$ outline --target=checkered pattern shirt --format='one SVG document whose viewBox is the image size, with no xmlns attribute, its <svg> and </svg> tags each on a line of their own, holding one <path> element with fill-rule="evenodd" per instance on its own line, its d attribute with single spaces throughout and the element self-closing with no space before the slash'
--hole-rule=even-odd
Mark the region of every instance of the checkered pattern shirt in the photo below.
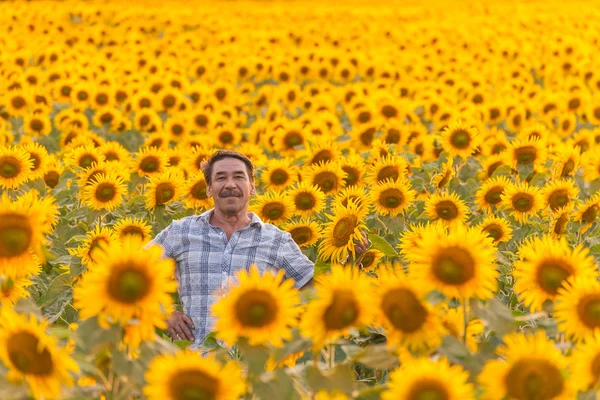
<svg viewBox="0 0 600 400">
<path fill-rule="evenodd" d="M 282 231 L 273 225 L 263 222 L 255 213 L 249 213 L 251 220 L 249 225 L 233 233 L 229 240 L 221 228 L 211 225 L 209 221 L 213 210 L 209 210 L 198 216 L 191 216 L 175 221 L 157 235 L 149 245 L 154 243 L 162 246 L 166 257 L 174 258 L 177 266 L 176 273 L 179 296 L 185 313 L 193 320 L 195 329 L 194 333 L 195 341 L 192 347 L 197 347 L 202 343 L 206 335 L 213 330 L 215 320 L 210 311 L 211 307 L 227 289 L 231 279 L 239 269 L 248 269 L 253 263 L 262 271 L 269 269 L 275 270 L 284 269 L 285 277 L 295 279 L 295 287 L 300 288 L 312 278 L 314 271 L 314 264 L 301 251 L 288 232 Z"/>
</svg>

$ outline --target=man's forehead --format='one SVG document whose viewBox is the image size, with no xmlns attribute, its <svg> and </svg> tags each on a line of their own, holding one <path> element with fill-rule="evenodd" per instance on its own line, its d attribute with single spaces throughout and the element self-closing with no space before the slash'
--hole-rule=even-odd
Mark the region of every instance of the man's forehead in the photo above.
<svg viewBox="0 0 600 400">
<path fill-rule="evenodd" d="M 227 172 L 235 172 L 240 171 L 247 172 L 245 164 L 243 161 L 233 158 L 226 158 L 213 163 L 213 173 L 216 174 L 220 172 L 222 173 Z"/>
</svg>

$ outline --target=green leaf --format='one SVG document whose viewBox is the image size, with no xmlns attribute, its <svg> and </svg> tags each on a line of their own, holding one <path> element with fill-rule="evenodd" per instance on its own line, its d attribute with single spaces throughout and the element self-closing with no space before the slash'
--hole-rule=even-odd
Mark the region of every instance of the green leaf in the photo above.
<svg viewBox="0 0 600 400">
<path fill-rule="evenodd" d="M 179 348 L 182 349 L 186 348 L 195 342 L 191 341 L 185 340 L 176 340 L 172 342 Z"/>
<path fill-rule="evenodd" d="M 244 357 L 244 359 L 248 367 L 248 371 L 249 375 L 254 376 L 259 376 L 265 369 L 265 365 L 269 356 L 267 348 L 263 346 L 253 346 L 248 343 L 247 339 L 240 339 L 237 344 L 237 345 Z"/>
<path fill-rule="evenodd" d="M 329 273 L 331 270 L 331 264 L 327 262 L 325 262 L 319 259 L 315 262 L 314 271 L 314 277 L 316 277 L 320 275 Z"/>
<path fill-rule="evenodd" d="M 382 386 L 378 386 L 365 389 L 359 393 L 357 397 L 356 396 L 356 400 L 378 400 L 381 398 L 381 394 L 387 389 L 385 386 L 381 385 Z"/>
<path fill-rule="evenodd" d="M 494 331 L 497 336 L 501 336 L 515 330 L 517 325 L 509 309 L 498 298 L 494 298 L 486 301 L 485 303 L 477 299 L 471 299 L 470 304 L 471 309 L 476 316 L 480 319 L 487 322 L 487 325 Z"/>
<path fill-rule="evenodd" d="M 302 399 L 295 389 L 294 383 L 290 376 L 283 370 L 279 369 L 273 375 L 272 379 L 266 382 L 258 381 L 252 385 L 252 391 L 254 395 L 263 400 L 279 399 L 284 400 L 297 400 Z"/>
<path fill-rule="evenodd" d="M 343 346 L 343 349 L 352 361 L 359 363 L 369 368 L 380 369 L 391 369 L 396 367 L 399 363 L 398 357 L 392 354 L 388 351 L 387 344 L 376 344 L 372 345 L 369 345 L 365 347 L 352 348 L 352 346 Z"/>
<path fill-rule="evenodd" d="M 316 365 L 310 365 L 306 367 L 304 371 L 306 380 L 310 387 L 315 393 L 321 390 L 334 391 L 336 390 L 344 393 L 350 395 L 354 389 L 356 385 L 354 373 L 350 365 L 346 364 L 340 364 L 330 371 L 321 371 Z"/>
<path fill-rule="evenodd" d="M 396 257 L 397 253 L 392 246 L 392 245 L 379 235 L 373 233 L 369 233 L 368 238 L 371 242 L 371 247 L 380 251 L 385 255 L 389 257 Z"/>
</svg>

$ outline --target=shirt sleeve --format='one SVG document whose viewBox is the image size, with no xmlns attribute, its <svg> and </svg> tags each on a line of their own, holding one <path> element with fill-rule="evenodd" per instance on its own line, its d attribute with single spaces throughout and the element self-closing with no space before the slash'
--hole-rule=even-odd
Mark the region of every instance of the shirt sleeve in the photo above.
<svg viewBox="0 0 600 400">
<path fill-rule="evenodd" d="M 288 232 L 284 232 L 284 235 L 280 249 L 281 265 L 285 272 L 285 277 L 288 278 L 294 279 L 296 288 L 300 288 L 310 281 L 314 274 L 314 263 L 307 258 L 302 252 L 291 236 Z"/>
<path fill-rule="evenodd" d="M 160 245 L 163 249 L 164 252 L 163 257 L 166 258 L 176 258 L 178 247 L 181 243 L 181 236 L 178 232 L 178 228 L 179 224 L 178 221 L 174 221 L 168 226 L 155 236 L 156 237 L 144 246 L 146 248 L 150 247 L 153 245 Z"/>
</svg>

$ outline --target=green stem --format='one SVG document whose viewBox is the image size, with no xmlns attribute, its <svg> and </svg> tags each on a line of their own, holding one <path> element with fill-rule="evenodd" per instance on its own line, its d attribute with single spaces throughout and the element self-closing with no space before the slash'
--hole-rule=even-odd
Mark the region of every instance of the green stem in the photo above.
<svg viewBox="0 0 600 400">
<path fill-rule="evenodd" d="M 465 347 L 467 344 L 467 335 L 468 317 L 467 302 L 467 298 L 464 298 L 463 301 L 463 306 L 464 326 L 464 331 L 463 340 Z"/>
</svg>

